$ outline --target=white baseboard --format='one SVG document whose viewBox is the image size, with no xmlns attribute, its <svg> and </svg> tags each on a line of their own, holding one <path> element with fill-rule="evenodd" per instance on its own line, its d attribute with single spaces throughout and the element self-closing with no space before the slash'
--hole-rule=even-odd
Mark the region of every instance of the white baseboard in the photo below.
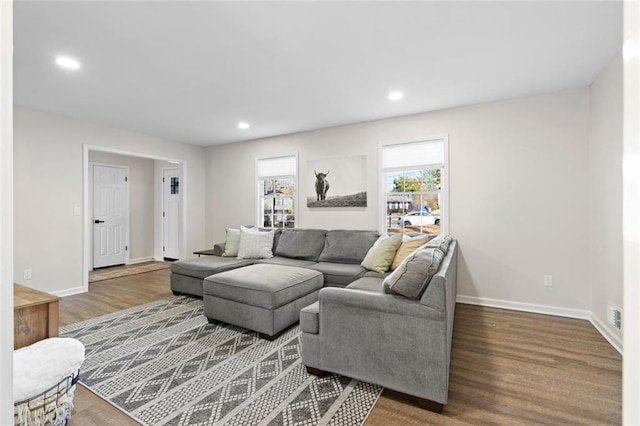
<svg viewBox="0 0 640 426">
<path fill-rule="evenodd" d="M 151 260 L 156 261 L 163 262 L 164 260 L 164 258 L 163 257 L 159 257 L 155 256 L 151 258 Z"/>
<path fill-rule="evenodd" d="M 142 258 L 130 259 L 127 265 L 129 265 L 146 262 L 157 260 L 153 257 L 144 257 Z"/>
<path fill-rule="evenodd" d="M 623 344 L 621 336 L 617 335 L 610 330 L 610 326 L 606 324 L 598 317 L 594 314 L 590 312 L 590 321 L 594 326 L 613 347 L 622 355 L 623 353 Z"/>
<path fill-rule="evenodd" d="M 85 290 L 83 286 L 79 286 L 79 287 L 70 288 L 56 291 L 50 293 L 60 297 L 70 296 L 71 295 L 83 293 L 85 292 Z"/>
<path fill-rule="evenodd" d="M 545 305 L 534 304 L 495 299 L 470 296 L 458 295 L 456 301 L 460 303 L 478 305 L 512 310 L 543 314 L 566 317 L 589 320 L 591 315 L 589 311 Z"/>
<path fill-rule="evenodd" d="M 495 299 L 461 295 L 458 295 L 456 299 L 458 303 L 478 305 L 520 311 L 580 319 L 588 320 L 605 339 L 622 355 L 623 344 L 620 337 L 610 332 L 605 324 L 591 312 L 586 310 L 582 310 L 545 305 L 533 304 Z"/>
</svg>

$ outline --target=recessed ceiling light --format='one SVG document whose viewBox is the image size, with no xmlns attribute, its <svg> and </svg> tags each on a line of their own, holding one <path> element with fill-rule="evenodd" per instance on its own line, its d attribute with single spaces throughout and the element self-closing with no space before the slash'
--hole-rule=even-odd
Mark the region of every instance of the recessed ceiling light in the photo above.
<svg viewBox="0 0 640 426">
<path fill-rule="evenodd" d="M 404 95 L 403 94 L 402 92 L 397 91 L 393 91 L 388 94 L 388 99 L 392 101 L 397 101 L 402 99 Z"/>
<path fill-rule="evenodd" d="M 60 56 L 61 57 L 57 57 L 55 61 L 57 65 L 65 69 L 72 70 L 76 70 L 80 68 L 80 63 L 76 60 L 72 58 L 68 57 L 64 57 Z"/>
<path fill-rule="evenodd" d="M 238 124 L 238 128 L 245 130 L 245 129 L 249 129 L 250 127 L 249 123 L 245 122 L 239 122 Z"/>
</svg>

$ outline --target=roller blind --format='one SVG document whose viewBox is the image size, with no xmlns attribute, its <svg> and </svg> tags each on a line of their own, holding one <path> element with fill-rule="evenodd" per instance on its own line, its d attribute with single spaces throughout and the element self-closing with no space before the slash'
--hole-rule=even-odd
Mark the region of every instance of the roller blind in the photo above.
<svg viewBox="0 0 640 426">
<path fill-rule="evenodd" d="M 258 159 L 257 172 L 259 179 L 272 177 L 289 176 L 296 175 L 296 166 L 297 160 L 296 156 L 287 156 L 283 157 L 278 157 L 262 159 Z"/>
<path fill-rule="evenodd" d="M 382 166 L 383 170 L 426 166 L 433 167 L 442 167 L 444 164 L 444 141 L 440 140 L 433 141 L 425 141 L 382 146 Z"/>
</svg>

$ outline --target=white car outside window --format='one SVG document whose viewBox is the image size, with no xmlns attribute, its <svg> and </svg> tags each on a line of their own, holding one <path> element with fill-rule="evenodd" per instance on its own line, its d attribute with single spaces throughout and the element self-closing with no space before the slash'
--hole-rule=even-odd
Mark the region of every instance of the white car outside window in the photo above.
<svg viewBox="0 0 640 426">
<path fill-rule="evenodd" d="M 440 224 L 440 217 L 429 212 L 411 212 L 402 217 L 401 221 L 405 226 L 426 225 L 436 225 Z"/>
</svg>

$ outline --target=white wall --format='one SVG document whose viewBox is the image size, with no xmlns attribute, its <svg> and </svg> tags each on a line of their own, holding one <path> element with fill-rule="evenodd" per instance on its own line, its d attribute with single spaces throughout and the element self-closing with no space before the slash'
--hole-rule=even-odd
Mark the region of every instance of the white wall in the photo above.
<svg viewBox="0 0 640 426">
<path fill-rule="evenodd" d="M 622 58 L 621 53 L 603 70 L 590 87 L 590 124 L 591 132 L 589 140 L 589 205 L 590 219 L 588 231 L 589 239 L 589 276 L 591 283 L 591 302 L 590 311 L 596 317 L 592 320 L 618 349 L 622 349 L 622 332 L 607 323 L 606 310 L 608 301 L 622 309 L 623 302 L 622 221 L 622 144 L 623 137 Z"/>
<path fill-rule="evenodd" d="M 41 290 L 62 294 L 81 290 L 83 283 L 83 227 L 82 216 L 73 216 L 74 207 L 83 205 L 83 144 L 119 150 L 144 156 L 153 156 L 184 161 L 187 172 L 185 182 L 186 192 L 189 202 L 186 211 L 186 252 L 191 252 L 202 248 L 204 223 L 204 181 L 205 177 L 203 148 L 160 139 L 123 130 L 102 126 L 32 109 L 16 106 L 14 120 L 14 190 L 15 194 L 14 213 L 15 217 L 14 266 L 16 281 L 22 282 L 22 269 L 31 268 L 33 279 L 24 283 Z"/>
<path fill-rule="evenodd" d="M 121 155 L 98 151 L 89 151 L 89 161 L 93 162 L 124 166 L 129 167 L 129 206 L 130 210 L 129 221 L 129 263 L 153 259 L 154 253 L 154 160 L 145 158 Z"/>
<path fill-rule="evenodd" d="M 458 292 L 466 301 L 528 309 L 533 306 L 542 311 L 586 317 L 590 308 L 588 266 L 588 192 L 587 188 L 589 116 L 589 88 L 581 88 L 555 93 L 357 124 L 207 148 L 207 174 L 206 241 L 224 241 L 224 228 L 253 223 L 255 204 L 254 162 L 256 158 L 298 152 L 300 176 L 314 172 L 306 169 L 306 161 L 339 156 L 367 155 L 368 207 L 360 209 L 307 209 L 304 200 L 311 189 L 302 188 L 298 227 L 376 229 L 378 225 L 378 148 L 380 143 L 418 139 L 449 134 L 450 172 L 450 232 L 460 243 Z M 553 274 L 554 287 L 543 287 L 544 274 Z"/>
<path fill-rule="evenodd" d="M 624 136 L 623 171 L 623 230 L 624 252 L 624 313 L 623 330 L 625 343 L 623 361 L 623 425 L 640 425 L 640 341 L 638 335 L 640 328 L 640 2 L 624 2 L 624 44 L 623 49 L 624 71 Z"/>
<path fill-rule="evenodd" d="M 12 187 L 12 165 L 13 161 L 12 148 L 12 120 L 13 98 L 12 82 L 13 56 L 13 4 L 11 0 L 0 2 L 0 159 L 0 328 L 0 384 L 0 424 L 13 424 L 13 277 L 13 243 L 12 220 L 13 210 Z"/>
</svg>

